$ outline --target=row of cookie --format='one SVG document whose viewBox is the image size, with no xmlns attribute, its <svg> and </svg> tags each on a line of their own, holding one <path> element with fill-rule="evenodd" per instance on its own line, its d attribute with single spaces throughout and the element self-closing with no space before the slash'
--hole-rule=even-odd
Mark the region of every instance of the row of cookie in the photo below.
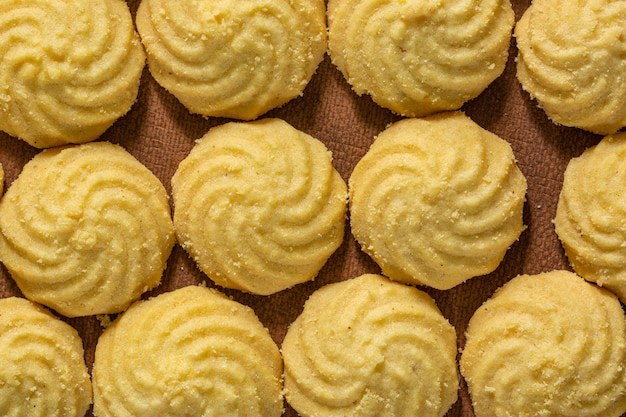
<svg viewBox="0 0 626 417">
<path fill-rule="evenodd" d="M 290 327 L 282 345 L 285 368 L 285 398 L 301 416 L 443 416 L 457 400 L 458 384 L 455 331 L 426 294 L 411 286 L 405 286 L 376 275 L 363 276 L 321 288 L 306 301 L 303 311 Z M 475 311 L 470 320 L 459 362 L 460 373 L 467 382 L 475 417 L 537 416 L 542 415 L 610 416 L 619 417 L 626 412 L 626 370 L 623 365 L 626 354 L 626 317 L 617 296 L 570 272 L 560 270 L 535 275 L 521 275 L 512 279 Z"/>
<path fill-rule="evenodd" d="M 0 258 L 25 296 L 70 317 L 119 312 L 159 282 L 176 239 L 193 258 L 203 273 L 222 286 L 265 296 L 313 279 L 343 241 L 349 193 L 352 234 L 391 279 L 445 289 L 494 270 L 523 229 L 522 214 L 527 182 L 516 165 L 511 147 L 504 140 L 485 130 L 458 111 L 419 119 L 403 119 L 383 131 L 351 174 L 350 189 L 333 166 L 332 157 L 323 143 L 279 119 L 227 123 L 210 130 L 181 162 L 171 180 L 174 212 L 172 221 L 168 196 L 162 184 L 150 171 L 125 150 L 106 141 L 46 149 L 29 161 L 0 201 Z"/>
<path fill-rule="evenodd" d="M 392 124 L 381 133 L 350 175 L 349 190 L 332 164 L 332 158 L 323 143 L 277 119 L 225 124 L 209 131 L 180 164 L 171 182 L 175 209 L 172 225 L 167 194 L 159 180 L 123 149 L 104 143 L 46 150 L 29 162 L 0 203 L 0 257 L 26 295 L 69 316 L 120 312 L 143 292 L 157 285 L 175 240 L 173 232 L 204 273 L 221 286 L 267 295 L 312 279 L 343 241 L 347 194 L 349 194 L 351 232 L 364 250 L 380 265 L 384 274 L 395 280 L 447 290 L 466 280 L 493 272 L 524 228 L 522 214 L 527 184 L 506 141 L 487 131 L 460 112 L 448 112 L 424 118 L 409 118 Z M 558 233 L 577 272 L 589 280 L 606 285 L 624 298 L 623 210 L 620 205 L 624 136 L 609 135 L 599 144 L 571 162 L 566 174 L 556 220 Z M 65 293 L 58 302 L 56 293 Z"/>
<path fill-rule="evenodd" d="M 301 95 L 327 50 L 356 93 L 370 95 L 376 103 L 404 116 L 416 117 L 458 108 L 479 94 L 504 71 L 515 17 L 509 0 L 413 4 L 409 2 L 329 1 L 327 11 L 323 0 L 243 2 L 180 2 L 176 0 L 142 0 L 136 15 L 137 34 L 127 4 L 121 0 L 82 0 L 78 2 L 56 2 L 53 8 L 34 1 L 0 4 L 0 44 L 3 91 L 0 97 L 0 129 L 39 148 L 95 140 L 135 103 L 146 56 L 151 75 L 193 113 L 250 120 Z M 600 133 L 613 133 L 626 123 L 620 73 L 625 63 L 621 56 L 621 35 L 626 9 L 619 4 L 609 7 L 554 0 L 535 0 L 514 30 L 519 47 L 518 77 L 525 89 L 537 100 L 554 122 Z"/>
<path fill-rule="evenodd" d="M 280 349 L 251 309 L 207 287 L 188 286 L 134 303 L 99 336 L 91 378 L 85 365 L 80 337 L 72 327 L 32 301 L 14 297 L 0 300 L 0 356 L 4 365 L 0 371 L 0 410 L 7 415 L 82 417 L 92 402 L 97 417 L 132 417 L 178 415 L 281 416 L 285 400 L 302 416 L 423 416 L 442 417 L 457 400 L 459 384 L 455 330 L 426 293 L 378 275 L 368 274 L 320 288 L 306 301 L 302 312 L 291 325 Z M 467 332 L 467 342 L 460 356 L 460 371 L 467 382 L 476 417 L 520 415 L 563 415 L 619 417 L 626 411 L 626 317 L 616 296 L 567 271 L 553 271 L 545 274 L 517 276 L 502 287 L 473 314 Z"/>
</svg>

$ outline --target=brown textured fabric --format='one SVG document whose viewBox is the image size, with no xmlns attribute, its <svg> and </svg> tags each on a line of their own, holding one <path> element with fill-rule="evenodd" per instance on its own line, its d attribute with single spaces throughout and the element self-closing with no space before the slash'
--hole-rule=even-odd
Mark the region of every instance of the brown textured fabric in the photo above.
<svg viewBox="0 0 626 417">
<path fill-rule="evenodd" d="M 482 94 L 461 109 L 480 125 L 511 143 L 520 168 L 528 180 L 528 191 L 524 217 L 527 228 L 518 241 L 511 247 L 499 268 L 487 276 L 475 278 L 449 291 L 424 290 L 433 296 L 444 315 L 457 330 L 459 347 L 463 347 L 465 330 L 471 314 L 505 282 L 521 273 L 535 274 L 556 269 L 570 269 L 552 225 L 564 170 L 570 158 L 580 155 L 586 147 L 596 144 L 601 137 L 580 130 L 555 126 L 521 88 L 515 77 L 516 40 L 512 39 L 509 61 L 504 73 Z M 333 153 L 335 166 L 347 182 L 354 166 L 368 149 L 376 135 L 399 117 L 373 103 L 369 98 L 356 96 L 327 57 L 304 92 L 303 96 L 263 116 L 281 118 L 324 142 Z M 101 138 L 121 145 L 152 170 L 170 192 L 170 180 L 179 163 L 208 129 L 226 121 L 192 115 L 169 93 L 156 84 L 146 68 L 143 75 L 138 101 L 129 113 L 113 125 Z M 289 325 L 301 311 L 305 300 L 315 290 L 328 283 L 348 279 L 367 272 L 379 273 L 379 269 L 360 249 L 347 229 L 345 241 L 323 269 L 316 280 L 268 297 L 256 296 L 230 290 L 222 290 L 236 300 L 252 307 L 280 346 Z M 175 246 L 161 285 L 145 296 L 154 295 L 186 285 L 210 281 L 197 268 L 180 246 Z M 23 165 L 39 151 L 25 143 L 0 132 L 0 162 L 5 168 L 7 189 L 20 172 Z M 93 360 L 94 350 L 102 326 L 96 317 L 65 319 L 77 328 L 84 341 L 89 369 Z M 459 399 L 446 416 L 473 416 L 470 399 L 462 381 Z M 0 296 L 20 295 L 19 291 L 3 265 L 0 269 Z M 512 1 L 518 19 L 531 1 Z M 298 414 L 286 404 L 286 416 L 294 417 Z M 129 1 L 131 12 L 135 13 L 139 1 Z"/>
</svg>

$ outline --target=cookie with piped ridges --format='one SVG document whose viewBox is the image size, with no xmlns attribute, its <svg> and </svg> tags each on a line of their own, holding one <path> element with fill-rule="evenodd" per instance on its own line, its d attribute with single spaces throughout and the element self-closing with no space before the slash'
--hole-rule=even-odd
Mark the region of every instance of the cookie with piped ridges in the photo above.
<svg viewBox="0 0 626 417">
<path fill-rule="evenodd" d="M 624 57 L 624 28 L 626 24 L 626 3 L 610 1 L 533 0 L 515 27 L 515 36 L 518 50 L 517 63 L 517 77 L 522 86 L 539 105 L 550 119 L 558 125 L 578 128 L 604 135 L 614 133 L 626 125 L 626 83 L 621 75 L 626 71 L 626 61 Z"/>
<path fill-rule="evenodd" d="M 523 275 L 513 278 L 503 286 L 473 314 L 469 322 L 460 361 L 460 370 L 466 381 L 476 417 L 550 416 L 620 417 L 626 412 L 626 368 L 622 365 L 626 359 L 626 319 L 618 298 L 611 292 L 586 281 L 570 271 L 557 270 L 535 275 Z"/>
<path fill-rule="evenodd" d="M 179 165 L 171 180 L 174 205 L 174 224 L 178 240 L 204 273 L 220 286 L 263 295 L 269 295 L 315 278 L 322 267 L 343 242 L 346 221 L 347 187 L 343 179 L 333 165 L 331 153 L 321 141 L 279 119 L 262 119 L 249 122 L 230 122 L 211 129 L 202 137 Z"/>
<path fill-rule="evenodd" d="M 173 95 L 192 113 L 207 116 L 251 120 L 302 95 L 327 50 L 325 7 L 324 0 L 218 0 L 208 1 L 142 0 L 137 11 L 136 25 L 146 50 L 149 69 L 156 81 Z"/>
<path fill-rule="evenodd" d="M 626 301 L 626 226 L 624 222 L 626 208 L 621 197 L 626 191 L 626 133 L 617 133 L 605 137 L 596 145 L 585 150 L 581 155 L 570 160 L 565 170 L 554 222 L 555 230 L 562 244 L 569 262 L 574 270 L 582 277 L 607 288 L 616 293 L 622 301 Z"/>
<path fill-rule="evenodd" d="M 341 282 L 327 285 L 314 292 L 305 303 L 302 312 L 290 326 L 282 344 L 285 372 L 285 396 L 290 405 L 303 417 L 322 416 L 336 417 L 351 416 L 374 416 L 388 417 L 407 416 L 442 417 L 457 400 L 458 380 L 456 361 L 457 348 L 455 330 L 442 314 L 431 297 L 422 291 L 375 274 L 366 274 Z"/>
<path fill-rule="evenodd" d="M 0 130 L 23 140 L 38 149 L 73 143 L 85 143 L 96 139 L 131 109 L 137 98 L 141 75 L 145 66 L 146 57 L 126 2 L 122 0 L 59 0 L 51 1 L 31 0 L 21 1 L 1 0 L 0 5 Z"/>
<path fill-rule="evenodd" d="M 149 169 L 122 147 L 108 142 L 92 142 L 78 145 L 69 145 L 43 150 L 25 165 L 0 202 L 0 259 L 26 297 L 69 317 L 116 313 L 123 310 L 143 293 L 159 283 L 175 241 L 175 236 L 167 192 L 161 182 Z"/>
<path fill-rule="evenodd" d="M 480 95 L 505 70 L 514 22 L 514 13 L 509 0 L 435 1 L 330 0 L 328 4 L 329 52 L 331 59 L 357 94 L 368 95 L 379 105 L 403 116 L 420 117 L 442 111 L 458 110 L 464 103 Z"/>
<path fill-rule="evenodd" d="M 282 378 L 283 365 L 279 349 L 252 309 L 229 298 L 216 290 L 198 286 L 187 286 L 135 303 L 104 330 L 96 345 L 93 373 L 94 399 L 94 414 L 99 417 L 201 416 L 279 417 L 283 413 Z"/>
<path fill-rule="evenodd" d="M 511 146 L 507 141 L 481 127 L 461 112 L 448 112 L 422 118 L 404 119 L 390 125 L 376 138 L 368 151 L 356 165 L 349 179 L 349 203 L 351 231 L 363 250 L 377 262 L 385 276 L 407 283 L 424 285 L 443 290 L 452 288 L 471 278 L 488 274 L 498 267 L 509 248 L 519 237 L 524 229 L 523 214 L 527 185 L 525 177 L 517 165 Z"/>
<path fill-rule="evenodd" d="M 6 416 L 43 417 L 84 417 L 92 402 L 92 386 L 85 360 L 82 340 L 75 329 L 38 304 L 19 297 L 8 297 L 0 300 L 0 387 L 0 414 Z"/>
</svg>

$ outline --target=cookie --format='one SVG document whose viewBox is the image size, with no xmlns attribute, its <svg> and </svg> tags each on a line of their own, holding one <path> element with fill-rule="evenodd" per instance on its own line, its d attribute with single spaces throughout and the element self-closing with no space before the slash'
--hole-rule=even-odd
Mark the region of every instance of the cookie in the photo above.
<svg viewBox="0 0 626 417">
<path fill-rule="evenodd" d="M 621 75 L 626 71 L 626 61 L 623 56 L 623 39 L 626 22 L 626 5 L 605 0 L 590 2 L 551 0 L 534 0 L 515 27 L 515 35 L 519 52 L 517 59 L 517 77 L 523 87 L 555 124 L 578 128 L 604 135 L 614 133 L 626 124 L 626 83 Z"/>
<path fill-rule="evenodd" d="M 514 21 L 514 14 L 509 0 L 477 1 L 470 2 L 454 1 L 426 1 L 328 0 L 329 52 L 332 60 L 358 95 L 367 94 L 379 105 L 401 115 L 412 117 L 420 117 L 442 111 L 459 109 L 464 103 L 482 93 L 504 70 L 508 55 Z"/>
<path fill-rule="evenodd" d="M 179 243 L 193 258 L 203 272 L 219 285 L 256 294 L 268 295 L 313 279 L 322 267 L 343 241 L 346 211 L 347 186 L 332 164 L 332 157 L 323 143 L 279 119 L 264 119 L 251 122 L 232 122 L 213 128 L 199 141 L 179 166 L 172 179 L 172 192 L 174 203 L 174 223 Z"/>
<path fill-rule="evenodd" d="M 364 251 L 376 261 L 384 274 L 395 280 L 442 289 L 449 289 L 471 278 L 489 273 L 497 268 L 509 247 L 517 240 L 524 228 L 523 212 L 526 190 L 526 179 L 516 164 L 511 146 L 504 140 L 484 129 L 460 112 L 448 112 L 424 118 L 404 119 L 389 126 L 377 137 L 369 150 L 355 167 L 349 180 L 350 212 L 352 233 Z"/>
<path fill-rule="evenodd" d="M 127 2 L 120 0 L 79 0 L 75 1 L 57 0 L 46 2 L 28 0 L 16 2 L 3 0 L 0 4 L 0 130 L 19 138 L 40 149 L 71 143 L 84 143 L 96 139 L 131 108 L 137 97 L 141 74 L 145 65 L 145 53 L 135 30 Z"/>
<path fill-rule="evenodd" d="M 2 164 L 0 164 L 0 197 L 2 197 L 4 190 L 4 179 L 5 175 Z"/>
<path fill-rule="evenodd" d="M 12 297 L 0 300 L 0 380 L 0 415 L 7 416 L 51 417 L 84 417 L 92 401 L 92 386 L 85 361 L 82 342 L 76 330 L 40 306 L 22 298 Z"/>
<path fill-rule="evenodd" d="M 585 279 L 606 287 L 616 293 L 622 300 L 626 302 L 626 225 L 624 221 L 626 210 L 620 197 L 626 190 L 626 133 L 617 133 L 603 138 L 596 146 L 589 148 L 578 157 L 571 159 L 565 171 L 554 223 L 556 232 L 563 246 L 568 259 L 574 270 Z"/>
<path fill-rule="evenodd" d="M 365 274 L 353 279 L 328 285 L 314 292 L 306 302 L 302 312 L 289 328 L 282 344 L 285 370 L 285 396 L 290 405 L 303 417 L 320 416 L 443 416 L 457 399 L 458 384 L 456 362 L 456 333 L 427 294 L 415 288 L 391 281 L 379 275 Z"/>
<path fill-rule="evenodd" d="M 136 24 L 147 52 L 149 69 L 156 81 L 178 99 L 190 112 L 208 116 L 251 120 L 301 95 L 323 58 L 327 47 L 324 0 L 227 0 L 196 2 L 173 0 L 142 0 L 137 13 Z"/>
<path fill-rule="evenodd" d="M 25 296 L 70 317 L 120 312 L 144 292 L 158 284 L 175 241 L 168 197 L 162 184 L 146 167 L 120 146 L 105 142 L 93 142 L 80 145 L 71 145 L 44 150 L 25 165 L 22 172 L 9 188 L 0 203 L 0 258 Z"/>
<path fill-rule="evenodd" d="M 611 293 L 588 282 L 571 272 L 559 270 L 535 275 L 522 275 L 509 281 L 476 311 L 470 320 L 466 335 L 466 342 L 460 361 L 460 369 L 467 382 L 476 417 L 523 416 L 573 416 L 618 417 L 626 413 L 626 369 L 623 365 L 626 358 L 626 321 L 619 300 Z"/>
<path fill-rule="evenodd" d="M 282 381 L 282 362 L 279 349 L 251 309 L 228 298 L 217 291 L 203 287 L 189 286 L 135 303 L 104 330 L 96 345 L 93 373 L 94 397 L 94 414 L 99 417 L 206 416 L 279 417 L 283 412 Z"/>
</svg>

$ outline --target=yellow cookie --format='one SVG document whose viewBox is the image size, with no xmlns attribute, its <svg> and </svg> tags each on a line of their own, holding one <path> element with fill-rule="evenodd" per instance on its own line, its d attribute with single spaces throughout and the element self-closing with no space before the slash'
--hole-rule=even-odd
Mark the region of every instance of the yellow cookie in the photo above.
<svg viewBox="0 0 626 417">
<path fill-rule="evenodd" d="M 626 225 L 624 221 L 626 212 L 622 197 L 626 191 L 626 133 L 618 133 L 604 137 L 596 146 L 586 150 L 582 155 L 570 161 L 565 172 L 555 218 L 555 230 L 562 243 L 570 263 L 576 272 L 584 278 L 614 291 L 626 303 Z"/>
<path fill-rule="evenodd" d="M 620 302 L 613 294 L 587 282 L 573 273 L 565 271 L 555 271 L 536 275 L 523 275 L 511 280 L 477 310 L 471 319 L 466 333 L 467 341 L 460 360 L 460 369 L 467 382 L 476 417 L 542 416 L 619 417 L 626 412 L 626 322 Z"/>
<path fill-rule="evenodd" d="M 0 300 L 0 379 L 0 416 L 47 417 L 84 417 L 91 403 L 92 397 L 91 382 L 85 362 L 82 342 L 76 330 L 40 306 L 21 298 L 12 297 Z"/>
<path fill-rule="evenodd" d="M 301 416 L 353 417 L 366 416 L 392 417 L 405 416 L 442 417 L 457 399 L 458 384 L 456 361 L 456 332 L 443 316 L 429 296 L 416 288 L 393 282 L 379 275 L 367 274 L 350 280 L 325 286 L 311 295 L 305 304 L 302 313 L 289 328 L 282 345 L 285 368 L 285 398 Z"/>
<path fill-rule="evenodd" d="M 477 96 L 503 72 L 507 60 L 514 20 L 514 14 L 509 0 L 440 1 L 436 0 L 406 1 L 360 0 L 328 0 L 329 52 L 333 62 L 341 71 L 357 94 L 369 94 L 376 103 L 401 115 L 418 117 L 445 110 L 456 110 L 469 100 Z"/>
<path fill-rule="evenodd" d="M 103 332 L 97 343 L 93 373 L 94 395 L 94 414 L 99 417 L 204 416 L 279 417 L 283 410 L 282 385 L 282 360 L 277 346 L 251 309 L 227 298 L 216 291 L 203 287 L 189 286 L 160 295 L 147 301 L 141 301 L 134 304 Z"/>
<path fill-rule="evenodd" d="M 190 112 L 204 115 L 250 120 L 301 95 L 326 52 L 326 35 L 325 6 L 323 0 L 220 0 L 206 1 L 142 0 L 137 13 L 137 27 L 147 52 L 149 68 L 156 81 L 180 100 Z"/>
<path fill-rule="evenodd" d="M 44 148 L 71 143 L 83 143 L 96 139 L 119 118 L 127 113 L 136 100 L 140 79 L 145 63 L 145 54 L 135 30 L 127 3 L 121 0 L 56 0 L 50 1 L 28 0 L 16 1 L 0 0 L 0 130 L 17 137 L 38 148 Z"/>
<path fill-rule="evenodd" d="M 28 163 L 0 202 L 0 258 L 26 297 L 50 307 L 67 316 L 79 316 L 120 312 L 144 292 L 158 284 L 175 240 L 167 193 L 162 184 L 147 168 L 121 147 L 107 142 L 93 142 L 85 144 L 48 149 L 38 154 Z"/>
<path fill-rule="evenodd" d="M 265 295 L 274 293 L 314 278 L 327 260 L 342 243 L 344 232 L 347 192 L 345 183 L 332 164 L 332 157 L 323 143 L 278 119 L 265 119 L 252 122 L 233 122 L 213 128 L 200 140 L 179 166 L 172 179 L 172 192 L 175 206 L 174 223 L 179 242 L 193 257 L 202 271 L 218 284 L 222 286 Z"/>
<path fill-rule="evenodd" d="M 626 81 L 622 78 L 626 68 L 624 56 L 624 41 L 626 22 L 626 3 L 603 0 L 596 1 L 552 0 L 534 0 L 515 27 L 515 35 L 519 52 L 517 60 L 517 76 L 523 87 L 539 104 L 551 120 L 557 124 L 579 128 L 601 134 L 614 133 L 626 124 Z"/>
<path fill-rule="evenodd" d="M 439 289 L 449 289 L 470 278 L 489 273 L 496 269 L 511 244 L 516 241 L 524 228 L 522 216 L 526 190 L 526 180 L 516 164 L 512 149 L 508 143 L 494 134 L 483 129 L 459 111 L 418 119 L 405 119 L 391 125 L 378 136 L 368 152 L 355 167 L 349 181 L 351 226 L 353 235 L 364 250 L 381 266 L 383 273 L 394 280 L 425 285 Z"/>
</svg>

